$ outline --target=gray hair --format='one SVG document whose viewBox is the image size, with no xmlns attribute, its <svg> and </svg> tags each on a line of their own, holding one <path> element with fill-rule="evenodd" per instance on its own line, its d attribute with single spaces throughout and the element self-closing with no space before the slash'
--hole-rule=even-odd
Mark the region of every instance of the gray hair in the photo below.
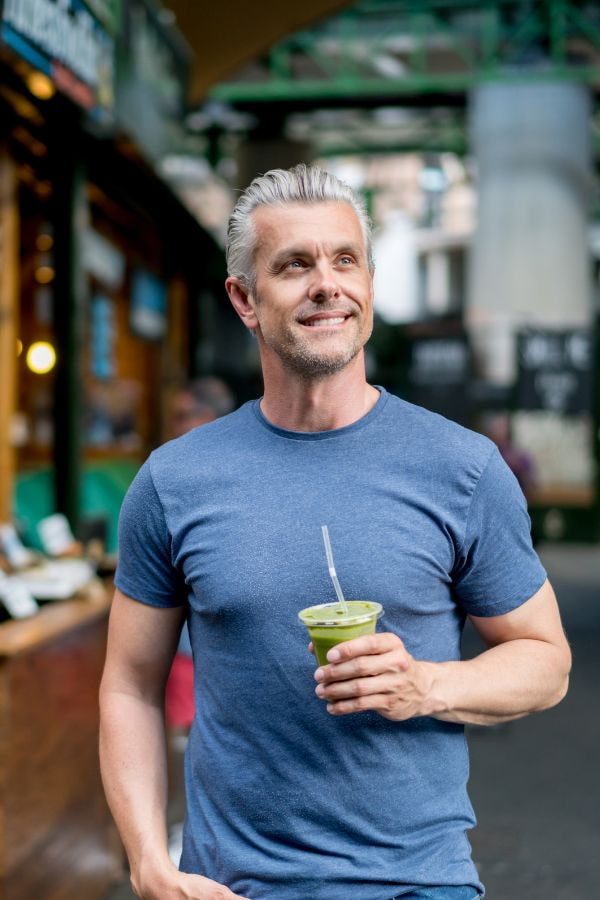
<svg viewBox="0 0 600 900">
<path fill-rule="evenodd" d="M 366 248 L 368 265 L 371 272 L 374 268 L 372 246 L 372 227 L 363 198 L 348 185 L 332 174 L 316 166 L 311 166 L 301 163 L 287 170 L 273 169 L 255 178 L 238 199 L 228 223 L 226 247 L 227 267 L 229 276 L 237 276 L 248 291 L 254 292 L 256 285 L 256 276 L 254 268 L 254 256 L 256 248 L 256 232 L 251 215 L 258 206 L 298 203 L 344 202 L 349 204 L 356 214 L 362 230 Z"/>
</svg>

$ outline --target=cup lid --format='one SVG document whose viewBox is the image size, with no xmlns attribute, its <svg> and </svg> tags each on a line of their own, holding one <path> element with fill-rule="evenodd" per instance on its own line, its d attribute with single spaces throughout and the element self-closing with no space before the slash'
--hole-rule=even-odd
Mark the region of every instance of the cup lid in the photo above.
<svg viewBox="0 0 600 900">
<path fill-rule="evenodd" d="M 345 615 L 337 602 L 315 605 L 302 610 L 297 614 L 300 621 L 305 627 L 347 627 L 367 623 L 374 618 L 379 619 L 383 612 L 383 608 L 381 604 L 369 601 L 348 600 L 349 614 Z"/>
</svg>

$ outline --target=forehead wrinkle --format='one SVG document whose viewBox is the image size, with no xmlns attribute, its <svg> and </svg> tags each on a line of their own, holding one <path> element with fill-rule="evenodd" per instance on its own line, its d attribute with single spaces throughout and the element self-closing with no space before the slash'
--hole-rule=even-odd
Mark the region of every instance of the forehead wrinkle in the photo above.
<svg viewBox="0 0 600 900">
<path fill-rule="evenodd" d="M 250 218 L 252 222 L 255 238 L 253 250 L 253 261 L 255 266 L 261 264 L 268 271 L 280 264 L 279 260 L 291 251 L 300 256 L 315 252 L 314 248 L 319 246 L 310 230 L 326 228 L 323 238 L 328 239 L 327 230 L 332 236 L 324 245 L 326 253 L 350 252 L 371 269 L 366 235 L 352 206 L 344 202 L 328 202 L 317 203 L 261 204 L 252 211 Z M 279 249 L 287 229 L 293 230 L 298 227 L 305 232 L 296 235 L 290 234 L 287 248 Z M 324 222 L 324 212 L 328 220 Z"/>
</svg>

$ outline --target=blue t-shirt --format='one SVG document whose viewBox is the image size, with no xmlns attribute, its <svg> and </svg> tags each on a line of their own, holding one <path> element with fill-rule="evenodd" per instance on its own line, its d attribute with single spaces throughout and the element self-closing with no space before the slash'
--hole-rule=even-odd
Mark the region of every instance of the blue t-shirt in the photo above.
<svg viewBox="0 0 600 900">
<path fill-rule="evenodd" d="M 547 576 L 531 546 L 526 505 L 516 481 L 490 440 L 382 391 L 369 414 L 348 427 L 317 433 L 297 433 L 275 427 L 264 418 L 257 400 L 156 450 L 137 475 L 122 508 L 117 586 L 131 598 L 162 608 L 186 603 L 194 659 L 196 713 L 185 761 L 188 809 L 181 869 L 210 877 L 252 900 L 384 900 L 418 884 L 469 884 L 481 889 L 465 832 L 476 823 L 467 794 L 468 758 L 462 726 L 426 717 L 396 723 L 371 712 L 332 718 L 314 692 L 314 660 L 307 650 L 307 634 L 296 618 L 300 608 L 335 599 L 322 543 L 321 524 L 328 524 L 339 578 L 347 599 L 364 598 L 382 603 L 385 611 L 378 629 L 397 633 L 415 658 L 435 661 L 458 660 L 465 613 L 491 617 L 517 608 L 540 588 Z"/>
</svg>

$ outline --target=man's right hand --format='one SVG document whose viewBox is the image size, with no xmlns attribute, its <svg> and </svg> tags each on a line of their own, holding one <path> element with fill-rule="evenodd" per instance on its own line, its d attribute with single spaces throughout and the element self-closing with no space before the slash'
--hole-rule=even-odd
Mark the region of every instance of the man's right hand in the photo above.
<svg viewBox="0 0 600 900">
<path fill-rule="evenodd" d="M 106 663 L 100 694 L 102 716 L 100 751 L 102 775 L 108 801 L 121 834 L 130 864 L 132 891 L 142 900 L 243 900 L 226 887 L 202 876 L 180 872 L 168 856 L 165 812 L 167 805 L 167 755 L 164 725 L 164 690 L 184 615 L 184 607 L 163 609 L 139 602 L 116 589 L 111 610 Z"/>
<path fill-rule="evenodd" d="M 250 900 L 234 893 L 225 886 L 203 876 L 183 873 L 174 868 L 171 872 L 152 878 L 146 877 L 141 887 L 136 884 L 136 880 L 132 878 L 132 885 L 136 896 L 143 900 Z"/>
</svg>

